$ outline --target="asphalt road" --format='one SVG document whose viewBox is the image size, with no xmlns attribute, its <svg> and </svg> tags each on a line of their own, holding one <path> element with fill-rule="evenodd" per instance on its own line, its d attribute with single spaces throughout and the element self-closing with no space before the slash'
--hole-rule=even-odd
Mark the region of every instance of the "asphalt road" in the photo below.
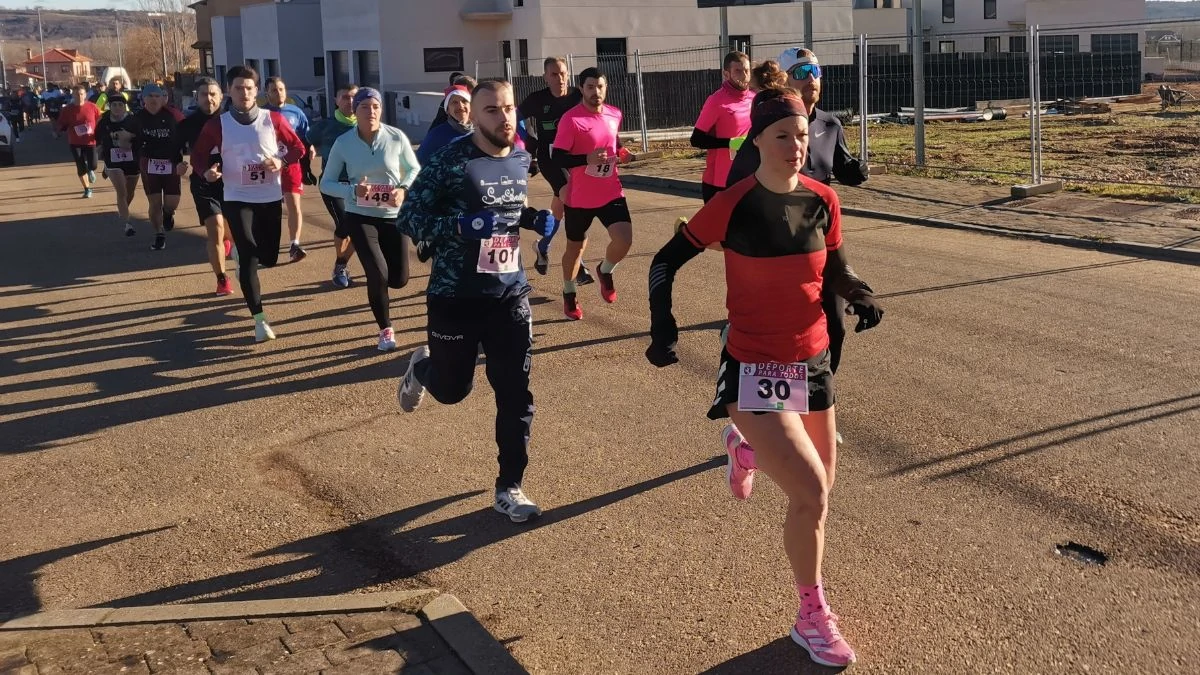
<svg viewBox="0 0 1200 675">
<path fill-rule="evenodd" d="M 256 347 L 242 296 L 216 298 L 188 197 L 164 252 L 152 253 L 147 223 L 132 240 L 121 236 L 108 187 L 81 201 L 65 148 L 50 150 L 45 126 L 30 132 L 21 154 L 42 146 L 45 165 L 0 169 L 0 491 L 0 611 L 292 596 L 433 585 L 457 594 L 534 673 L 820 673 L 785 635 L 796 606 L 780 539 L 784 500 L 764 477 L 749 504 L 734 503 L 724 486 L 719 426 L 703 417 L 712 396 L 723 304 L 722 261 L 710 252 L 688 264 L 676 282 L 682 363 L 661 371 L 645 363 L 647 264 L 676 217 L 696 210 L 698 201 L 631 190 L 637 236 L 634 253 L 617 271 L 619 303 L 606 307 L 592 286 L 582 290 L 586 320 L 567 323 L 560 314 L 558 275 L 533 276 L 536 348 L 532 382 L 538 409 L 526 488 L 547 512 L 538 526 L 515 526 L 489 508 L 494 474 L 493 397 L 480 370 L 475 394 L 454 408 L 429 400 L 413 415 L 399 412 L 394 391 L 409 352 L 424 341 L 424 265 L 391 303 L 400 352 L 380 356 L 363 286 L 341 291 L 330 286 L 331 226 L 314 190 L 306 199 L 308 260 L 262 272 L 268 312 L 280 340 Z M 847 242 L 854 265 L 883 296 L 887 314 L 879 329 L 850 337 L 838 382 L 840 428 L 847 438 L 829 520 L 826 571 L 830 600 L 866 672 L 1194 672 L 1200 668 L 1200 358 L 1195 347 L 1200 269 L 900 223 L 847 219 Z M 1069 541 L 1093 547 L 1109 557 L 1102 567 L 1058 555 L 1055 546 Z M 596 262 L 606 237 L 597 226 L 589 260 Z"/>
</svg>

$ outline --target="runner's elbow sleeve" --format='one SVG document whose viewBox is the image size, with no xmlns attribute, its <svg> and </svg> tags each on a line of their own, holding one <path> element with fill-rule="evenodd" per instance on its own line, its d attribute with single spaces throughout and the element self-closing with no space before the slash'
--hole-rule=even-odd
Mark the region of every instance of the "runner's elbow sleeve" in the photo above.
<svg viewBox="0 0 1200 675">
<path fill-rule="evenodd" d="M 691 243 L 682 232 L 678 232 L 658 252 L 651 263 L 649 275 L 650 302 L 652 319 L 661 312 L 670 313 L 672 305 L 671 298 L 674 278 L 677 271 L 685 264 L 703 251 Z"/>
<path fill-rule="evenodd" d="M 720 138 L 712 134 L 702 131 L 698 128 L 694 128 L 690 140 L 690 145 L 695 148 L 708 150 L 709 149 L 720 149 L 729 147 L 729 140 Z"/>
<path fill-rule="evenodd" d="M 582 154 L 571 154 L 556 148 L 552 152 L 551 157 L 556 166 L 565 169 L 580 167 L 587 165 L 587 156 Z"/>
<path fill-rule="evenodd" d="M 825 282 L 838 296 L 851 301 L 865 295 L 873 295 L 873 291 L 850 267 L 846 259 L 843 246 L 828 252 L 824 273 Z"/>
</svg>

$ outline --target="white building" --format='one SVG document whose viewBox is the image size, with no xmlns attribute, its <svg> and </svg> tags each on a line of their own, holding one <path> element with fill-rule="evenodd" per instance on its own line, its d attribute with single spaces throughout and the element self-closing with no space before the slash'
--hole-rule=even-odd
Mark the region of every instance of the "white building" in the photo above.
<svg viewBox="0 0 1200 675">
<path fill-rule="evenodd" d="M 267 77 L 278 76 L 283 78 L 290 90 L 317 90 L 325 85 L 325 64 L 322 46 L 321 11 L 321 0 L 277 0 L 273 2 L 244 6 L 240 9 L 242 50 L 244 62 L 260 73 L 264 83 Z"/>
</svg>

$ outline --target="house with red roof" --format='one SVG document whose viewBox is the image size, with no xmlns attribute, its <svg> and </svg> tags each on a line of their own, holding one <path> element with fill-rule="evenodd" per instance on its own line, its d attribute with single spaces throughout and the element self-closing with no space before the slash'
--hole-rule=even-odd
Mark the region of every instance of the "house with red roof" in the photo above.
<svg viewBox="0 0 1200 675">
<path fill-rule="evenodd" d="M 62 85 L 74 84 L 82 82 L 87 82 L 93 79 L 92 64 L 92 59 L 75 49 L 51 48 L 44 53 L 44 60 L 46 72 L 42 73 L 43 63 L 43 54 L 33 54 L 31 50 L 27 50 L 28 59 L 21 65 L 29 75 L 42 77 L 45 81 Z"/>
</svg>

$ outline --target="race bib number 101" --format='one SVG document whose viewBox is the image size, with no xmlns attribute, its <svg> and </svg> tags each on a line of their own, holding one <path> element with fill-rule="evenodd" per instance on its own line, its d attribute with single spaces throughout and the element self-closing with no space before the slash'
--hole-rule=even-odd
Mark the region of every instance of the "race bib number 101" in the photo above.
<svg viewBox="0 0 1200 675">
<path fill-rule="evenodd" d="M 492 274 L 505 274 L 519 271 L 518 255 L 519 235 L 497 235 L 488 240 L 481 242 L 479 256 L 477 263 L 477 272 Z"/>
<path fill-rule="evenodd" d="M 763 412 L 792 412 L 804 414 L 808 413 L 808 388 L 807 365 L 803 363 L 784 364 L 776 363 L 742 364 L 739 379 L 738 406 L 739 411 Z"/>
</svg>

